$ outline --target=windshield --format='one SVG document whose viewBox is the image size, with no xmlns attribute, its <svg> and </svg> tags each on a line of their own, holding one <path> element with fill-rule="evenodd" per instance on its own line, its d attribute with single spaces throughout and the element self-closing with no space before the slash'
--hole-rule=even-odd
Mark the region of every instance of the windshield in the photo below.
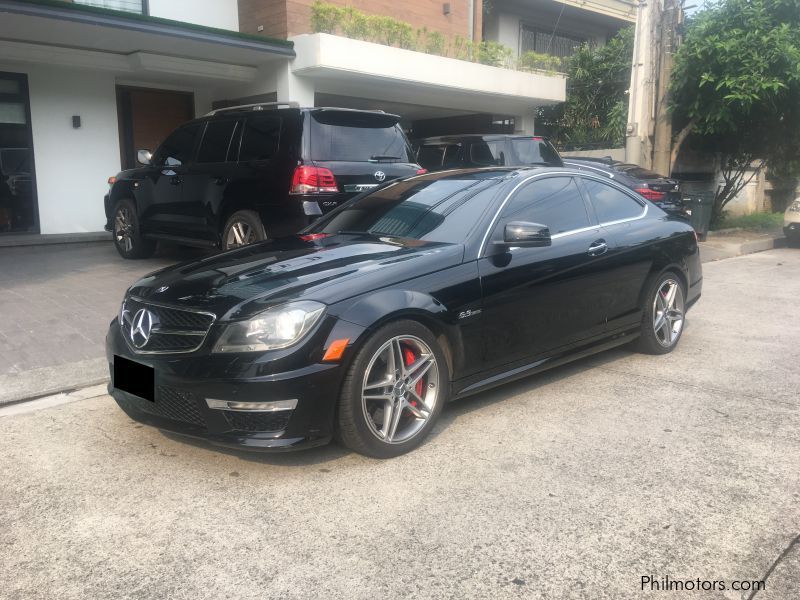
<svg viewBox="0 0 800 600">
<path fill-rule="evenodd" d="M 325 234 L 348 233 L 360 233 L 447 243 L 463 243 L 489 206 L 501 181 L 495 173 L 473 173 L 435 179 L 428 178 L 414 178 L 393 184 L 357 199 L 320 220 L 308 231 Z"/>
<path fill-rule="evenodd" d="M 331 111 L 311 115 L 311 158 L 316 161 L 381 162 L 412 162 L 410 149 L 404 134 L 396 122 L 396 118 L 391 118 L 387 115 L 372 115 L 368 113 L 357 113 L 353 114 Z"/>
</svg>

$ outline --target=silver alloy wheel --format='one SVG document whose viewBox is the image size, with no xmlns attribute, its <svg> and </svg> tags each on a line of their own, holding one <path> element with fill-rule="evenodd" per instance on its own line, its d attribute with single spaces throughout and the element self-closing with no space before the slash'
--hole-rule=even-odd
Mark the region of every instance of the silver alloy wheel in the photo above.
<svg viewBox="0 0 800 600">
<path fill-rule="evenodd" d="M 416 336 L 405 335 L 393 337 L 383 344 L 373 356 L 367 367 L 362 384 L 362 407 L 364 416 L 371 432 L 383 442 L 396 444 L 408 441 L 422 430 L 435 409 L 439 394 L 439 370 L 435 355 L 427 344 Z"/>
<path fill-rule="evenodd" d="M 656 338 L 661 345 L 668 348 L 674 344 L 681 332 L 684 321 L 684 301 L 680 285 L 675 279 L 667 279 L 661 285 L 655 295 L 653 307 L 653 327 Z"/>
<path fill-rule="evenodd" d="M 250 244 L 256 241 L 256 235 L 254 230 L 248 223 L 241 221 L 236 221 L 231 226 L 228 231 L 226 238 L 226 248 L 233 248 Z"/>
<path fill-rule="evenodd" d="M 122 247 L 125 252 L 131 252 L 133 245 L 133 236 L 134 232 L 133 217 L 129 208 L 125 206 L 121 206 L 117 210 L 114 223 L 114 235 L 118 245 Z"/>
</svg>

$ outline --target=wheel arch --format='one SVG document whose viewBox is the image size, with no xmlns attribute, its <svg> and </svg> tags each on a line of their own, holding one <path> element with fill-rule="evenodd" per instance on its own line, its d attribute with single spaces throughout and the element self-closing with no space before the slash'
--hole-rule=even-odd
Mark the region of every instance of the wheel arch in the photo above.
<svg viewBox="0 0 800 600">
<path fill-rule="evenodd" d="M 416 321 L 430 330 L 439 343 L 448 363 L 448 369 L 452 378 L 461 353 L 461 343 L 457 328 L 447 322 L 448 310 L 443 304 L 431 296 L 422 292 L 398 289 L 393 290 L 382 290 L 359 299 L 339 315 L 340 319 L 356 324 L 364 328 L 363 332 L 353 344 L 346 369 L 367 340 L 380 328 L 394 321 L 405 320 Z"/>
</svg>

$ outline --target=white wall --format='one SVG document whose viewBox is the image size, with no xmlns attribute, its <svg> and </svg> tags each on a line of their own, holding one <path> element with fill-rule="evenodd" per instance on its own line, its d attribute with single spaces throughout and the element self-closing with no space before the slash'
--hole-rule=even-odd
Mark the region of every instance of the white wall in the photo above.
<svg viewBox="0 0 800 600">
<path fill-rule="evenodd" d="M 153 16 L 218 28 L 239 31 L 238 9 L 238 0 L 149 0 L 150 15 Z"/>
<path fill-rule="evenodd" d="M 28 66 L 23 68 L 0 64 L 0 70 L 28 73 L 34 153 L 41 234 L 102 231 L 105 223 L 103 196 L 108 191 L 107 178 L 120 170 L 120 156 L 114 75 L 74 69 Z M 81 116 L 82 126 L 78 129 L 72 129 L 72 115 Z"/>
</svg>

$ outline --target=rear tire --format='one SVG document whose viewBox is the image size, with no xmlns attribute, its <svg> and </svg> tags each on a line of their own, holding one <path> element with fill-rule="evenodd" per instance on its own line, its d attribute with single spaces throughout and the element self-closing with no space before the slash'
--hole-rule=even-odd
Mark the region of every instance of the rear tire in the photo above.
<svg viewBox="0 0 800 600">
<path fill-rule="evenodd" d="M 637 341 L 637 349 L 641 352 L 649 354 L 658 355 L 669 353 L 676 347 L 682 334 L 685 322 L 685 303 L 686 293 L 681 278 L 673 272 L 669 271 L 651 279 L 644 295 L 640 336 Z"/>
<path fill-rule="evenodd" d="M 255 211 L 249 210 L 241 210 L 235 212 L 228 218 L 222 233 L 221 246 L 222 250 L 228 250 L 240 247 L 254 243 L 267 240 L 266 232 L 260 216 Z"/>
<path fill-rule="evenodd" d="M 112 234 L 115 247 L 121 256 L 126 259 L 139 259 L 152 257 L 156 249 L 156 242 L 143 237 L 135 203 L 129 199 L 121 199 L 114 206 L 112 222 Z"/>
<path fill-rule="evenodd" d="M 434 335 L 417 321 L 403 320 L 391 323 L 381 328 L 370 337 L 355 357 L 343 385 L 337 413 L 337 439 L 346 446 L 358 453 L 377 458 L 392 458 L 413 450 L 423 442 L 436 422 L 448 398 L 450 375 L 445 356 Z"/>
</svg>

